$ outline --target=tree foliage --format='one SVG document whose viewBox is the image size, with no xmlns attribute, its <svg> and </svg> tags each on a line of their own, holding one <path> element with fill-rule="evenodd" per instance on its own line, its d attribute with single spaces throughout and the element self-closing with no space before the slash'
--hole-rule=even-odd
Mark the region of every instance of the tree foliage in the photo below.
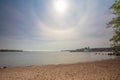
<svg viewBox="0 0 120 80">
<path fill-rule="evenodd" d="M 116 0 L 114 4 L 112 5 L 110 9 L 114 10 L 113 11 L 113 14 L 116 16 L 113 18 L 112 19 L 108 24 L 108 26 L 113 28 L 114 30 L 114 34 L 112 38 L 109 40 L 113 42 L 112 47 L 113 48 L 113 52 L 118 55 L 119 54 L 120 56 L 120 0 Z"/>
</svg>

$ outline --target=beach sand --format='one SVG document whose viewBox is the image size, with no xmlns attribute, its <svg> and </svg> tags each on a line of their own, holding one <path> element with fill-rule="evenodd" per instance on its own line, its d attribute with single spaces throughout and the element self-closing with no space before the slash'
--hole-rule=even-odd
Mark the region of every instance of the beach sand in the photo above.
<svg viewBox="0 0 120 80">
<path fill-rule="evenodd" d="M 92 62 L 81 63 L 69 64 L 52 65 L 36 66 L 17 67 L 9 67 L 5 69 L 0 69 L 0 80 L 120 80 L 120 57 L 117 58 L 108 60 L 107 60 Z"/>
</svg>

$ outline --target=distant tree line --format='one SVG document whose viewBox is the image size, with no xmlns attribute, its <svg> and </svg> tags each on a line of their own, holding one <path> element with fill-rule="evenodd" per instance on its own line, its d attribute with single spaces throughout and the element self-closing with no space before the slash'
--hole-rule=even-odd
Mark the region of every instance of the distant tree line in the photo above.
<svg viewBox="0 0 120 80">
<path fill-rule="evenodd" d="M 72 50 L 61 50 L 64 51 L 77 52 L 112 52 L 114 50 L 111 48 L 91 48 L 87 47 L 89 48 L 84 48 Z"/>
<path fill-rule="evenodd" d="M 4 49 L 0 49 L 0 52 L 23 52 L 23 50 L 14 50 Z"/>
</svg>

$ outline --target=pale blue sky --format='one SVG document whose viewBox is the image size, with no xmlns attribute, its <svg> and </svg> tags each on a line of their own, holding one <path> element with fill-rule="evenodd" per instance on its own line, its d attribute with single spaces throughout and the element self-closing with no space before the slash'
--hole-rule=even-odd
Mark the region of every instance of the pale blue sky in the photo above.
<svg viewBox="0 0 120 80">
<path fill-rule="evenodd" d="M 65 3 L 66 10 L 62 11 L 55 10 L 56 8 L 55 4 L 56 6 L 55 0 L 0 0 L 0 48 L 5 49 L 12 49 L 33 50 L 54 50 L 71 49 L 75 49 L 84 47 L 88 46 L 93 47 L 109 47 L 110 45 L 109 39 L 112 35 L 113 33 L 112 29 L 108 28 L 106 28 L 108 21 L 110 21 L 112 17 L 113 16 L 111 11 L 109 10 L 110 6 L 114 3 L 114 0 L 63 0 L 67 3 Z"/>
</svg>

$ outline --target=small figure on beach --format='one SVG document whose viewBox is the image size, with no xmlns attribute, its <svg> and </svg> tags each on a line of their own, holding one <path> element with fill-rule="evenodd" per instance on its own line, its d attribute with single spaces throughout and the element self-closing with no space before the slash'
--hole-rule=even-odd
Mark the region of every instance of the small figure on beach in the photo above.
<svg viewBox="0 0 120 80">
<path fill-rule="evenodd" d="M 6 66 L 2 66 L 4 67 L 0 67 L 0 69 L 6 69 L 8 67 Z"/>
</svg>

